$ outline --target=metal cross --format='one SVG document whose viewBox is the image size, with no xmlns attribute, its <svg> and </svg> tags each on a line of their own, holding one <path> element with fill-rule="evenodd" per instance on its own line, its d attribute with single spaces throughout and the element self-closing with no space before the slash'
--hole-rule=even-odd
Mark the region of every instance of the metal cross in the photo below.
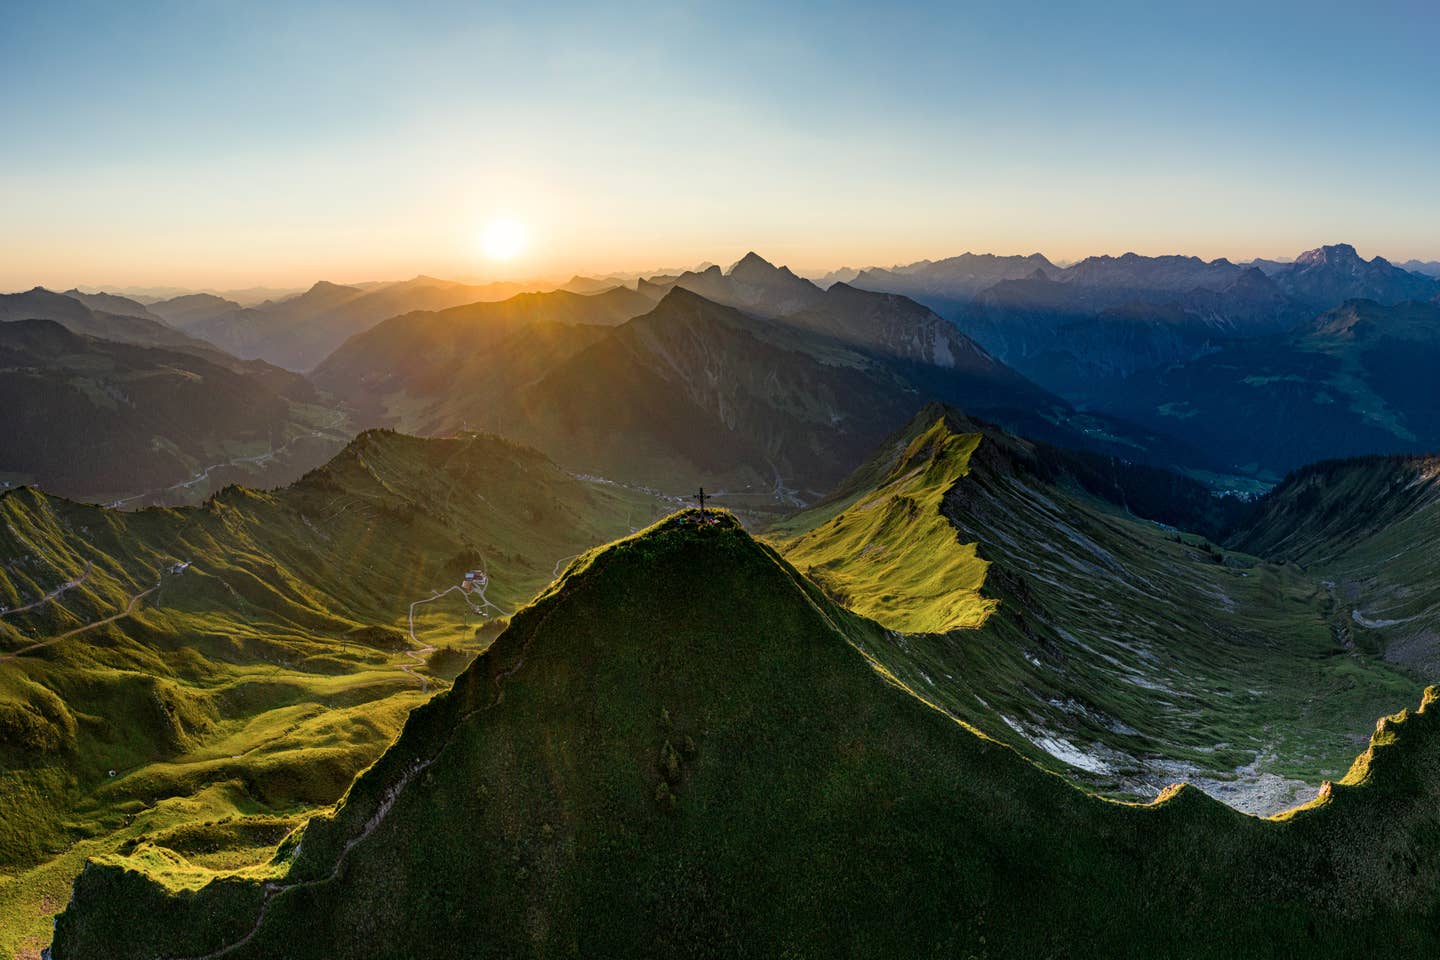
<svg viewBox="0 0 1440 960">
<path fill-rule="evenodd" d="M 707 499 L 712 499 L 706 495 L 702 486 L 693 498 L 697 500 L 699 504 L 700 512 L 702 519 L 705 515 L 705 503 Z"/>
</svg>

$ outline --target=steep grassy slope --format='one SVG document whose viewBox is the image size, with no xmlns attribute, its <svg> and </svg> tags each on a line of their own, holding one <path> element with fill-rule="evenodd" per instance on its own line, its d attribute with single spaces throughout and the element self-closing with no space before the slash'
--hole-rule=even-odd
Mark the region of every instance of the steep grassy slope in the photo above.
<svg viewBox="0 0 1440 960">
<path fill-rule="evenodd" d="M 1440 541 L 1440 457 L 1421 456 L 1364 458 L 1315 464 L 1295 472 L 1255 505 L 1253 513 L 1232 536 L 1234 546 L 1279 561 L 1301 564 L 1310 575 L 1323 581 L 1333 595 L 1342 642 L 1350 646 L 1380 654 L 1429 678 L 1440 678 L 1440 586 L 1435 577 L 1435 544 Z"/>
<path fill-rule="evenodd" d="M 196 477 L 211 466 L 224 465 L 231 480 L 242 476 L 293 479 L 339 449 L 343 418 L 318 406 L 314 388 L 290 375 L 170 349 L 139 346 L 79 335 L 50 320 L 0 322 L 0 410 L 4 410 L 5 441 L 0 444 L 0 479 L 11 485 L 32 481 L 56 493 L 100 499 L 119 499 L 149 493 L 209 492 Z"/>
<path fill-rule="evenodd" d="M 20 490 L 0 496 L 0 761 L 0 951 L 37 947 L 84 857 L 144 842 L 216 866 L 255 862 L 252 847 L 273 844 L 304 812 L 332 802 L 393 737 L 408 710 L 444 684 L 494 635 L 496 620 L 535 593 L 569 557 L 652 519 L 656 507 L 650 498 L 575 480 L 536 452 L 489 437 L 426 440 L 368 432 L 326 466 L 274 494 L 231 488 L 201 508 L 122 513 Z M 463 574 L 479 569 L 487 579 L 468 589 Z"/>
<path fill-rule="evenodd" d="M 399 741 L 357 781 L 333 815 L 316 819 L 282 844 L 262 877 L 164 865 L 144 849 L 89 865 L 55 931 L 54 958 L 475 956 L 719 957 L 1078 956 L 1130 957 L 1356 956 L 1381 943 L 1391 956 L 1422 956 L 1435 945 L 1440 857 L 1440 735 L 1433 706 L 1385 721 L 1346 784 L 1280 822 L 1248 818 L 1186 788 L 1151 806 L 1114 804 L 1083 793 L 961 725 L 896 682 L 855 649 L 880 644 L 882 631 L 840 609 L 730 521 L 697 527 L 692 513 L 583 558 L 444 693 L 412 714 Z"/>
<path fill-rule="evenodd" d="M 1024 441 L 933 406 L 890 442 L 835 499 L 780 525 L 771 533 L 783 554 L 845 604 L 895 631 L 869 651 L 905 682 L 951 712 L 1055 769 L 1106 790 L 1149 798 L 1168 782 L 1184 776 L 1243 809 L 1271 812 L 1295 801 L 1344 768 L 1374 717 L 1411 701 L 1421 679 L 1344 646 L 1342 625 L 1326 588 L 1299 571 L 1224 552 L 1199 536 L 1181 534 L 1121 509 L 1146 500 L 1126 493 L 1157 482 L 1147 475 L 1100 485 L 1086 459 Z"/>
<path fill-rule="evenodd" d="M 979 433 L 960 435 L 950 431 L 942 418 L 909 441 L 880 488 L 866 492 L 846 505 L 844 514 L 786 544 L 785 557 L 849 609 L 894 630 L 905 632 L 941 632 L 981 626 L 993 611 L 995 603 L 980 596 L 988 565 L 976 555 L 976 544 L 957 544 L 954 528 L 939 511 L 943 497 L 956 482 L 968 473 L 970 457 L 982 439 Z"/>
</svg>

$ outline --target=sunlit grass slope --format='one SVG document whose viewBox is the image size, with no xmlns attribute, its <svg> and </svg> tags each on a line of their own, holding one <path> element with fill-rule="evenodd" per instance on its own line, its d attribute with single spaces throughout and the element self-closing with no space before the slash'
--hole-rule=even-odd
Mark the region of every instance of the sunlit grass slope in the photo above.
<svg viewBox="0 0 1440 960">
<path fill-rule="evenodd" d="M 119 849 L 140 851 L 175 876 L 265 863 L 278 839 L 306 813 L 333 802 L 394 737 L 409 710 L 445 684 L 494 636 L 505 614 L 535 594 L 570 556 L 651 521 L 658 509 L 648 497 L 571 478 L 539 453 L 489 436 L 423 440 L 386 432 L 365 433 L 329 464 L 280 492 L 228 489 L 202 507 L 118 512 L 18 489 L 0 500 L 0 667 L 0 953 L 36 954 L 85 857 Z M 473 568 L 489 573 L 488 607 L 455 589 L 415 608 L 416 644 L 409 640 L 409 606 L 454 586 Z"/>
<path fill-rule="evenodd" d="M 944 408 L 931 406 L 885 445 L 832 498 L 770 530 L 777 548 L 839 601 L 893 629 L 868 651 L 927 698 L 1050 767 L 1106 791 L 1149 799 L 1169 781 L 1186 778 L 1245 810 L 1269 812 L 1291 804 L 1346 768 L 1377 716 L 1412 702 L 1426 678 L 1346 646 L 1343 616 L 1326 586 L 1294 567 L 1265 563 L 1132 514 L 1124 505 L 1157 501 L 1146 492 L 1168 480 L 1115 466 L 1100 484 L 1090 463 L 1067 452 L 1028 442 Z"/>
<path fill-rule="evenodd" d="M 941 500 L 953 485 L 968 473 L 970 457 L 982 439 L 979 433 L 955 434 L 941 418 L 908 442 L 891 473 L 822 526 L 780 544 L 788 560 L 851 610 L 894 630 L 906 632 L 940 632 L 980 626 L 996 604 L 980 594 L 988 564 L 977 556 L 975 543 L 960 544 L 955 529 L 940 512 Z"/>
<path fill-rule="evenodd" d="M 1432 691 L 1423 710 L 1386 722 L 1359 776 L 1283 822 L 1247 817 L 1186 788 L 1153 805 L 1116 804 L 1085 793 L 958 723 L 876 669 L 858 648 L 875 648 L 885 631 L 835 605 L 774 553 L 728 522 L 698 527 L 691 513 L 580 559 L 444 693 L 412 713 L 398 742 L 357 780 L 333 814 L 317 818 L 278 850 L 267 888 L 257 876 L 237 875 L 178 893 L 170 867 L 149 854 L 106 858 L 87 867 L 56 930 L 55 960 L 196 957 L 223 950 L 226 957 L 867 957 L 1287 957 L 1424 956 L 1434 947 L 1440 896 L 1440 735 Z"/>
</svg>

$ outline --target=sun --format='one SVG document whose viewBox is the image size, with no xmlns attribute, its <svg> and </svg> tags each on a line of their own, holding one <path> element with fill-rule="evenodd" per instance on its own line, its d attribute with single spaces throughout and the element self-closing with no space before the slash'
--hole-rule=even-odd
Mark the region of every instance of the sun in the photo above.
<svg viewBox="0 0 1440 960">
<path fill-rule="evenodd" d="M 524 224 L 516 220 L 507 218 L 493 220 L 485 227 L 481 237 L 481 247 L 486 257 L 496 261 L 507 261 L 512 260 L 524 252 L 528 244 L 528 233 Z"/>
</svg>

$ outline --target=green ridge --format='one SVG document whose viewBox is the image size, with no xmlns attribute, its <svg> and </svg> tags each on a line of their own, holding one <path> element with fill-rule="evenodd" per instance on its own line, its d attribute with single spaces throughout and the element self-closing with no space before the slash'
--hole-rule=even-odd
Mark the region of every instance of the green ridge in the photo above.
<svg viewBox="0 0 1440 960">
<path fill-rule="evenodd" d="M 995 602 L 980 595 L 988 564 L 976 555 L 976 544 L 959 543 L 954 529 L 940 513 L 941 500 L 951 487 L 968 473 L 970 457 L 983 438 L 979 433 L 954 434 L 941 418 L 907 444 L 892 472 L 873 490 L 853 500 L 825 525 L 779 544 L 787 559 L 850 609 L 894 631 L 939 633 L 980 626 L 994 609 Z"/>
</svg>

